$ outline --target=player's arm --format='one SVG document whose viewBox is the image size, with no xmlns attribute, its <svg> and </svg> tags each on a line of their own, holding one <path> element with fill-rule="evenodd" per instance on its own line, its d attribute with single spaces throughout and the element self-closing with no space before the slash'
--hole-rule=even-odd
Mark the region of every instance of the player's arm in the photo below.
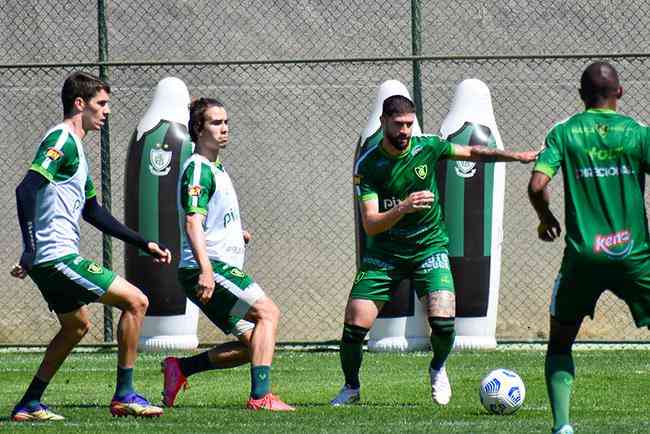
<svg viewBox="0 0 650 434">
<path fill-rule="evenodd" d="M 363 227 L 367 235 L 373 236 L 386 231 L 390 229 L 406 214 L 422 211 L 430 208 L 433 201 L 433 193 L 427 190 L 412 193 L 404 200 L 399 201 L 398 205 L 391 208 L 383 213 L 379 211 L 378 201 L 377 197 L 369 198 L 360 202 L 360 211 Z"/>
<path fill-rule="evenodd" d="M 483 146 L 468 146 L 456 144 L 452 144 L 451 154 L 447 158 L 454 160 L 493 162 L 507 162 L 518 161 L 525 164 L 535 161 L 540 151 L 524 151 L 518 152 Z"/>
<path fill-rule="evenodd" d="M 114 218 L 108 210 L 99 204 L 95 195 L 86 200 L 82 213 L 84 220 L 103 232 L 139 248 L 154 257 L 154 261 L 169 264 L 171 261 L 171 253 L 168 248 L 159 242 L 149 241 L 145 240 L 138 232 L 134 231 Z"/>
<path fill-rule="evenodd" d="M 207 251 L 205 236 L 203 228 L 203 224 L 205 217 L 202 213 L 194 212 L 196 213 L 187 214 L 185 218 L 185 227 L 187 236 L 195 259 L 198 263 L 200 268 L 200 272 L 196 290 L 198 298 L 202 303 L 206 303 L 211 299 L 214 289 L 215 283 L 212 268 Z"/>
<path fill-rule="evenodd" d="M 528 193 L 529 199 L 539 218 L 540 222 L 538 228 L 538 236 L 541 240 L 550 242 L 560 236 L 561 230 L 560 224 L 550 209 L 550 195 L 547 186 L 551 178 L 546 174 L 540 171 L 533 171 L 528 186 Z"/>
<path fill-rule="evenodd" d="M 17 266 L 12 269 L 11 274 L 15 277 L 22 278 L 26 277 L 27 273 L 32 267 L 36 252 L 35 237 L 35 227 L 34 223 L 36 212 L 36 204 L 38 191 L 45 187 L 49 182 L 47 178 L 35 171 L 29 169 L 29 171 L 15 190 L 16 196 L 18 220 L 20 226 L 23 243 L 23 252 Z"/>
</svg>

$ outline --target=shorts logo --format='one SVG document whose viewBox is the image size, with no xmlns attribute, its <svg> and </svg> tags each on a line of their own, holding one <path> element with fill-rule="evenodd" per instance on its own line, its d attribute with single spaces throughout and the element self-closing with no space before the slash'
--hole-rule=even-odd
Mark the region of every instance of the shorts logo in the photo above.
<svg viewBox="0 0 650 434">
<path fill-rule="evenodd" d="M 455 171 L 458 176 L 464 178 L 469 178 L 474 176 L 477 170 L 476 167 L 476 163 L 471 161 L 457 161 L 455 167 Z"/>
<path fill-rule="evenodd" d="M 55 148 L 51 147 L 50 149 L 49 147 L 46 153 L 46 156 L 53 161 L 57 160 L 65 154 L 61 151 Z"/>
<path fill-rule="evenodd" d="M 232 268 L 230 271 L 230 272 L 233 276 L 241 278 L 245 277 L 245 273 L 244 273 L 240 270 L 236 268 Z"/>
<path fill-rule="evenodd" d="M 603 252 L 604 254 L 613 259 L 623 258 L 630 253 L 634 245 L 634 241 L 631 237 L 631 233 L 628 229 L 613 233 L 603 235 L 597 234 L 594 241 L 594 252 L 599 253 Z"/>
<path fill-rule="evenodd" d="M 190 196 L 197 197 L 200 195 L 202 187 L 199 185 L 188 186 L 188 195 Z"/>
<path fill-rule="evenodd" d="M 426 178 L 428 172 L 428 168 L 427 165 L 421 165 L 414 168 L 415 173 L 418 177 L 419 178 L 423 180 Z"/>
<path fill-rule="evenodd" d="M 101 274 L 102 272 L 102 266 L 99 265 L 99 264 L 92 262 L 91 262 L 87 268 L 87 271 L 93 274 Z"/>
<path fill-rule="evenodd" d="M 362 271 L 358 272 L 357 273 L 355 277 L 353 283 L 356 284 L 358 283 L 365 278 L 367 274 L 366 272 L 360 272 Z"/>
</svg>

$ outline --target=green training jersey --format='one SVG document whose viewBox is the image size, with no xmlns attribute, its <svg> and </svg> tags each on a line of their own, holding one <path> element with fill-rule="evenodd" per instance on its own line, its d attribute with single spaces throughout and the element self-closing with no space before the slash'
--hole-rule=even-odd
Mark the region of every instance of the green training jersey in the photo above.
<svg viewBox="0 0 650 434">
<path fill-rule="evenodd" d="M 648 254 L 648 231 L 644 199 L 645 175 L 650 169 L 650 129 L 631 118 L 606 109 L 591 109 L 573 116 L 553 127 L 547 135 L 545 147 L 533 169 L 552 177 L 561 169 L 564 177 L 566 241 L 566 255 L 599 261 L 607 261 L 621 259 L 634 255 Z"/>
<path fill-rule="evenodd" d="M 398 156 L 391 156 L 381 146 L 383 134 L 380 130 L 366 140 L 362 152 L 355 165 L 354 176 L 357 197 L 359 201 L 378 200 L 379 212 L 386 212 L 415 191 L 430 190 L 433 194 L 433 202 L 431 208 L 417 212 L 406 214 L 390 229 L 374 236 L 367 236 L 364 248 L 364 256 L 387 260 L 414 261 L 424 260 L 437 252 L 446 251 L 449 241 L 440 206 L 435 170 L 437 162 L 452 155 L 452 144 L 434 135 L 412 137 L 407 149 Z"/>
<path fill-rule="evenodd" d="M 64 122 L 48 131 L 39 146 L 30 169 L 44 176 L 50 182 L 37 194 L 36 211 L 34 222 L 36 249 L 35 265 L 53 260 L 71 254 L 78 254 L 80 233 L 78 221 L 81 215 L 86 200 L 96 195 L 96 191 L 88 172 L 88 167 L 81 141 Z"/>
</svg>

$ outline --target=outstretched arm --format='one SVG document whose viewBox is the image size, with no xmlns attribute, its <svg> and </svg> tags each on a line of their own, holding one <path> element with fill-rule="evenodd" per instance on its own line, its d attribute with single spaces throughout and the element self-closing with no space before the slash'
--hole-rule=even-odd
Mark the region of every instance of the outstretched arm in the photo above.
<svg viewBox="0 0 650 434">
<path fill-rule="evenodd" d="M 540 151 L 528 151 L 516 152 L 483 146 L 468 146 L 453 144 L 452 154 L 448 159 L 457 160 L 491 162 L 505 162 L 518 161 L 522 163 L 530 163 L 536 159 Z"/>
<path fill-rule="evenodd" d="M 32 267 L 36 252 L 35 239 L 35 231 L 34 222 L 36 210 L 36 200 L 39 190 L 48 184 L 49 181 L 42 175 L 30 169 L 16 189 L 17 212 L 23 243 L 23 252 L 18 264 L 11 271 L 12 276 L 22 278 L 26 277 L 27 273 Z"/>
<path fill-rule="evenodd" d="M 86 200 L 82 213 L 83 219 L 101 231 L 121 240 L 137 247 L 154 257 L 154 261 L 169 264 L 171 261 L 171 253 L 168 248 L 160 243 L 146 240 L 138 233 L 132 230 L 117 220 L 103 207 L 98 202 L 94 196 Z"/>
<path fill-rule="evenodd" d="M 529 199 L 539 218 L 540 222 L 538 229 L 538 237 L 544 241 L 551 241 L 560 236 L 561 230 L 560 224 L 550 209 L 550 195 L 548 191 L 547 186 L 551 178 L 543 172 L 533 171 L 528 187 L 528 193 Z"/>
</svg>

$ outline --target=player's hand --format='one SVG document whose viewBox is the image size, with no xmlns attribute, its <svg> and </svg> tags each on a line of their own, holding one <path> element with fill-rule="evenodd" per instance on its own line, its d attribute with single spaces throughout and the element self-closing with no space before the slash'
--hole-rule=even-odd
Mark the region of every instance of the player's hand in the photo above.
<svg viewBox="0 0 650 434">
<path fill-rule="evenodd" d="M 249 231 L 245 230 L 242 231 L 242 232 L 244 243 L 247 244 L 252 240 L 252 235 Z"/>
<path fill-rule="evenodd" d="M 147 243 L 147 245 L 149 252 L 154 259 L 154 262 L 158 263 L 167 264 L 171 263 L 172 256 L 170 250 L 163 245 L 152 241 Z"/>
<path fill-rule="evenodd" d="M 550 215 L 545 217 L 539 224 L 537 229 L 538 233 L 538 236 L 542 241 L 551 242 L 560 236 L 561 232 L 560 224 L 554 216 Z"/>
<path fill-rule="evenodd" d="M 409 195 L 405 200 L 399 202 L 398 206 L 398 210 L 400 214 L 405 214 L 412 213 L 424 210 L 431 208 L 434 198 L 433 192 L 426 190 L 414 192 Z"/>
<path fill-rule="evenodd" d="M 12 269 L 10 272 L 10 275 L 16 278 L 23 279 L 27 276 L 27 270 L 24 269 L 20 264 L 16 264 Z"/>
<path fill-rule="evenodd" d="M 517 155 L 517 160 L 523 164 L 527 164 L 536 160 L 542 149 L 535 151 L 528 151 L 518 152 Z"/>
<path fill-rule="evenodd" d="M 211 270 L 207 272 L 201 272 L 198 280 L 196 292 L 198 298 L 203 304 L 207 304 L 210 300 L 212 296 L 214 291 L 215 283 Z"/>
</svg>

